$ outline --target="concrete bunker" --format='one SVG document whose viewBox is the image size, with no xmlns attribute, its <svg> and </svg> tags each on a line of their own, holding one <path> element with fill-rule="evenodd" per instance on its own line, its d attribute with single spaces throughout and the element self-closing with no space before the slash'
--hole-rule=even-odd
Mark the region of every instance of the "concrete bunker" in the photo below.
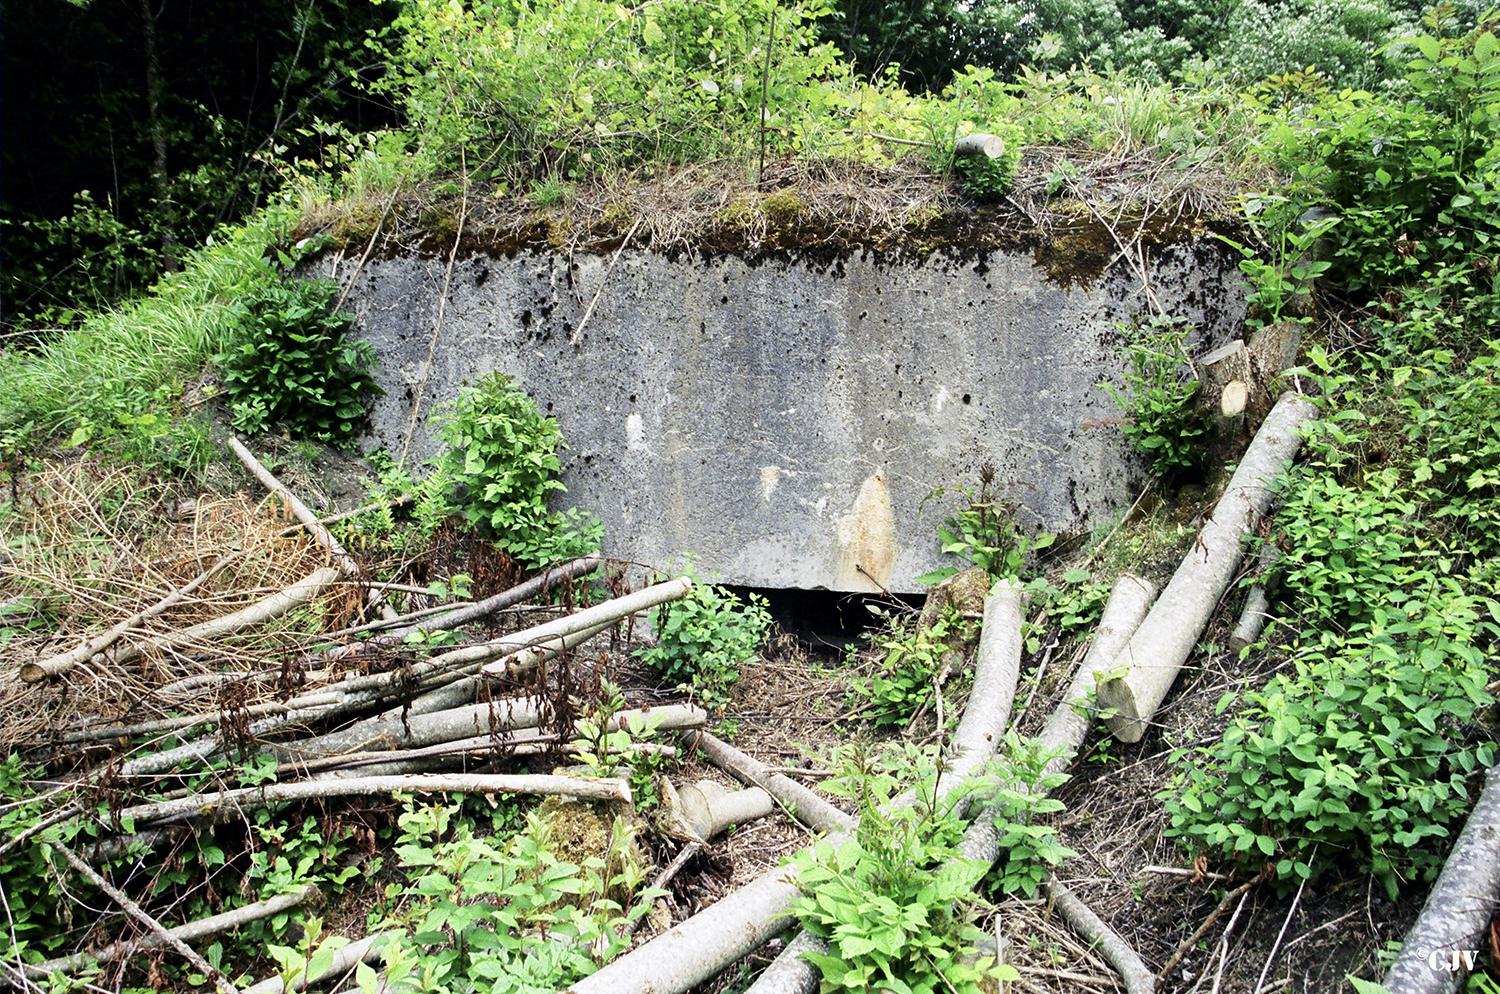
<svg viewBox="0 0 1500 994">
<path fill-rule="evenodd" d="M 1099 382 L 1118 379 L 1125 362 L 1118 325 L 1157 307 L 1195 329 L 1188 344 L 1199 352 L 1231 338 L 1245 315 L 1232 257 L 1211 239 L 1195 238 L 1161 246 L 1143 272 L 1119 259 L 1089 281 L 1060 280 L 1023 249 L 894 255 L 867 249 L 675 257 L 627 248 L 611 270 L 609 254 L 578 255 L 547 249 L 460 258 L 453 268 L 441 324 L 436 318 L 445 264 L 419 255 L 367 262 L 350 297 L 364 335 L 375 348 L 384 397 L 375 407 L 367 445 L 402 451 L 415 404 L 420 406 L 410 452 L 419 460 L 434 450 L 422 420 L 463 385 L 494 370 L 509 375 L 558 421 L 571 448 L 563 454 L 565 501 L 591 509 L 606 524 L 605 554 L 672 570 L 689 554 L 704 577 L 745 587 L 917 593 L 915 577 L 952 561 L 940 552 L 936 529 L 988 462 L 1023 524 L 1059 533 L 1078 532 L 1124 511 L 1143 472 L 1110 423 L 1119 413 Z M 602 282 L 605 286 L 585 328 L 577 325 Z"/>
</svg>

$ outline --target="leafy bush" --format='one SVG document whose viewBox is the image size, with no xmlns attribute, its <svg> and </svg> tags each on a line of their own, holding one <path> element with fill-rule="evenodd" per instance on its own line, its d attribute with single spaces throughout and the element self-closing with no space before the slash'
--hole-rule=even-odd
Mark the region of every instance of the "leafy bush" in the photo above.
<svg viewBox="0 0 1500 994">
<path fill-rule="evenodd" d="M 412 882 L 388 887 L 387 899 L 402 898 L 390 908 L 381 927 L 401 927 L 409 933 L 385 948 L 386 980 L 392 992 L 468 989 L 477 980 L 498 994 L 557 990 L 588 975 L 631 944 L 622 928 L 650 908 L 637 900 L 628 913 L 611 894 L 633 895 L 643 883 L 644 871 L 634 860 L 620 858 L 629 843 L 629 830 L 616 818 L 609 857 L 589 857 L 581 865 L 560 861 L 552 851 L 548 824 L 533 813 L 527 816 L 526 828 L 506 841 L 478 836 L 466 821 L 456 818 L 460 805 L 410 807 L 397 819 L 403 832 L 394 850 Z M 373 983 L 374 971 L 364 968 Z"/>
<path fill-rule="evenodd" d="M 1038 816 L 1063 811 L 1065 806 L 1061 801 L 1046 795 L 1070 778 L 1064 773 L 1045 774 L 1045 768 L 1053 755 L 1040 749 L 1035 740 L 1022 738 L 1012 731 L 1006 733 L 997 778 L 998 786 L 985 796 L 982 803 L 994 821 L 1001 855 L 985 876 L 989 890 L 1006 895 L 1021 893 L 1030 899 L 1052 873 L 1052 868 L 1079 854 L 1060 844 L 1055 826 L 1037 821 Z"/>
<path fill-rule="evenodd" d="M 722 700 L 727 687 L 738 679 L 739 667 L 754 659 L 772 622 L 764 599 L 752 593 L 744 602 L 725 588 L 696 583 L 684 599 L 658 607 L 655 619 L 656 644 L 641 651 L 638 657 L 653 666 L 667 681 L 694 686 L 712 701 Z"/>
<path fill-rule="evenodd" d="M 364 396 L 379 391 L 369 370 L 374 352 L 368 342 L 352 342 L 345 339 L 353 318 L 331 312 L 329 304 L 338 287 L 330 280 L 275 280 L 264 283 L 257 294 L 233 308 L 235 329 L 221 361 L 224 367 L 223 382 L 232 406 L 232 423 L 238 431 L 263 432 L 272 424 L 283 424 L 294 434 L 342 447 L 352 446 L 355 423 L 365 415 Z"/>
<path fill-rule="evenodd" d="M 1294 676 L 1277 675 L 1263 691 L 1248 694 L 1249 708 L 1231 720 L 1220 742 L 1200 750 L 1164 797 L 1171 824 L 1168 834 L 1252 866 L 1273 859 L 1278 879 L 1311 878 L 1344 856 L 1380 879 L 1394 900 L 1399 879 L 1432 880 L 1443 866 L 1443 849 L 1437 846 L 1470 807 L 1465 777 L 1497 760 L 1496 744 L 1464 745 L 1464 725 L 1479 707 L 1494 701 L 1483 689 L 1488 678 L 1481 649 L 1444 631 L 1454 613 L 1476 619 L 1484 604 L 1452 594 L 1434 609 L 1415 601 L 1400 609 L 1375 609 L 1367 634 L 1339 639 L 1296 660 Z"/>
<path fill-rule="evenodd" d="M 871 634 L 871 645 L 881 657 L 878 670 L 869 678 L 853 682 L 850 688 L 854 696 L 868 702 L 872 721 L 877 725 L 904 725 L 924 706 L 931 702 L 935 681 L 943 655 L 950 650 L 949 641 L 962 629 L 974 629 L 974 623 L 948 610 L 929 629 L 903 625 L 899 620 L 893 620 L 889 628 Z"/>
<path fill-rule="evenodd" d="M 470 524 L 478 526 L 526 568 L 534 569 L 597 551 L 603 528 L 593 516 L 573 508 L 565 512 L 550 511 L 545 500 L 549 492 L 566 490 L 556 476 L 562 466 L 555 452 L 564 442 L 555 420 L 540 413 L 530 398 L 511 384 L 510 378 L 496 372 L 462 392 L 454 403 L 439 414 L 439 435 L 449 448 L 436 460 L 439 486 L 458 490 L 453 505 Z"/>
<path fill-rule="evenodd" d="M 991 492 L 995 472 L 992 465 L 986 463 L 980 474 L 980 487 L 977 495 L 965 485 L 957 488 L 967 501 L 967 506 L 945 520 L 939 531 L 942 552 L 962 557 L 996 578 L 1004 577 L 1019 578 L 1030 564 L 1035 553 L 1052 545 L 1055 536 L 1044 532 L 1028 535 L 1015 520 L 1017 505 L 1001 500 Z M 958 567 L 945 567 L 916 578 L 917 582 L 932 585 L 959 572 Z M 930 497 L 942 496 L 941 488 Z"/>
<path fill-rule="evenodd" d="M 1160 323 L 1153 323 L 1132 333 L 1127 346 L 1131 364 L 1125 374 L 1126 388 L 1123 392 L 1111 384 L 1102 384 L 1127 417 L 1121 431 L 1129 443 L 1151 459 L 1153 472 L 1168 480 L 1199 464 L 1202 437 L 1207 433 L 1207 427 L 1192 405 L 1199 386 L 1197 380 L 1183 376 L 1188 357 L 1182 345 L 1186 332 Z"/>
<path fill-rule="evenodd" d="M 796 858 L 803 893 L 792 911 L 805 929 L 829 941 L 829 953 L 807 955 L 823 972 L 823 991 L 864 991 L 884 989 L 922 994 L 978 991 L 982 978 L 1018 980 L 1017 971 L 990 958 L 968 961 L 969 946 L 978 933 L 969 921 L 975 885 L 987 870 L 982 864 L 953 859 L 963 826 L 950 805 L 937 797 L 939 779 L 930 756 L 909 745 L 898 758 L 920 773 L 917 804 L 889 809 L 900 780 L 879 770 L 873 757 L 856 749 L 853 759 L 860 767 L 845 775 L 847 791 L 860 799 L 861 817 L 855 837 L 836 845 L 824 839 Z"/>
</svg>

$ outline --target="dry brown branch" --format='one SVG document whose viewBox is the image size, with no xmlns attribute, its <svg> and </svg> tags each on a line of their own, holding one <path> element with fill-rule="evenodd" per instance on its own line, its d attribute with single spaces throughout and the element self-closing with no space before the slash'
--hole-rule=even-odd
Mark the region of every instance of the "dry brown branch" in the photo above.
<svg viewBox="0 0 1500 994">
<path fill-rule="evenodd" d="M 234 986 L 217 970 L 190 948 L 180 939 L 174 936 L 136 903 L 112 885 L 64 844 L 53 842 L 54 846 L 74 868 L 97 886 L 131 916 L 146 926 L 161 943 L 170 946 L 185 958 L 205 976 L 211 979 L 222 994 L 236 994 Z"/>
<path fill-rule="evenodd" d="M 315 885 L 307 885 L 296 891 L 166 930 L 165 935 L 182 942 L 233 930 L 249 923 L 307 903 L 320 904 L 323 896 Z M 66 956 L 36 964 L 26 964 L 24 970 L 32 976 L 45 979 L 50 976 L 72 974 L 95 964 L 117 961 L 165 944 L 171 940 L 158 933 L 133 941 L 117 941 L 99 950 Z"/>
</svg>

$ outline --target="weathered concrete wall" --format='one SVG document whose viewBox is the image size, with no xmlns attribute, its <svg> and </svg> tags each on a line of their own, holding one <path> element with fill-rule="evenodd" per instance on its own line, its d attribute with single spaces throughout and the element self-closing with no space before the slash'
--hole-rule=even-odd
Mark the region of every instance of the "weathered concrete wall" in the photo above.
<svg viewBox="0 0 1500 994">
<path fill-rule="evenodd" d="M 1059 532 L 1077 530 L 1123 511 L 1141 469 L 1113 428 L 1093 423 L 1119 414 L 1098 382 L 1118 378 L 1124 363 L 1116 323 L 1148 307 L 1139 282 L 1122 263 L 1088 287 L 1062 288 L 1021 253 L 897 263 L 868 252 L 830 261 L 807 258 L 672 260 L 644 251 L 623 253 L 576 345 L 567 341 L 602 280 L 608 258 L 525 253 L 457 262 L 435 347 L 431 344 L 444 263 L 431 259 L 372 260 L 358 278 L 352 304 L 379 357 L 378 379 L 389 395 L 377 406 L 369 445 L 400 452 L 417 395 L 422 417 L 466 383 L 495 369 L 509 374 L 558 420 L 572 449 L 563 455 L 567 500 L 598 513 L 607 528 L 606 553 L 671 569 L 691 553 L 705 576 L 743 585 L 873 590 L 860 568 L 894 591 L 915 591 L 913 577 L 943 564 L 935 527 L 961 503 L 955 485 L 976 485 L 981 464 L 993 463 L 1003 498 L 1022 506 L 1021 521 Z M 1200 349 L 1223 342 L 1244 316 L 1231 261 L 1210 242 L 1166 248 L 1150 273 L 1151 291 L 1168 311 L 1197 324 Z M 411 450 L 421 458 L 434 451 L 430 434 L 420 420 Z M 923 504 L 939 486 L 949 492 Z"/>
</svg>

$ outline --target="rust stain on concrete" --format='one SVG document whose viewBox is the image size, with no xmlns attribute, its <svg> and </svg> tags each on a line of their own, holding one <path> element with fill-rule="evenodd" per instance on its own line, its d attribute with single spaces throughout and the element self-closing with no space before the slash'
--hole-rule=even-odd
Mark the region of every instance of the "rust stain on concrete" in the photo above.
<svg viewBox="0 0 1500 994">
<path fill-rule="evenodd" d="M 883 473 L 879 471 L 865 479 L 849 512 L 836 518 L 836 536 L 841 551 L 836 589 L 875 592 L 889 583 L 896 556 L 895 523 L 889 492 Z M 860 572 L 860 566 L 869 575 Z"/>
</svg>

